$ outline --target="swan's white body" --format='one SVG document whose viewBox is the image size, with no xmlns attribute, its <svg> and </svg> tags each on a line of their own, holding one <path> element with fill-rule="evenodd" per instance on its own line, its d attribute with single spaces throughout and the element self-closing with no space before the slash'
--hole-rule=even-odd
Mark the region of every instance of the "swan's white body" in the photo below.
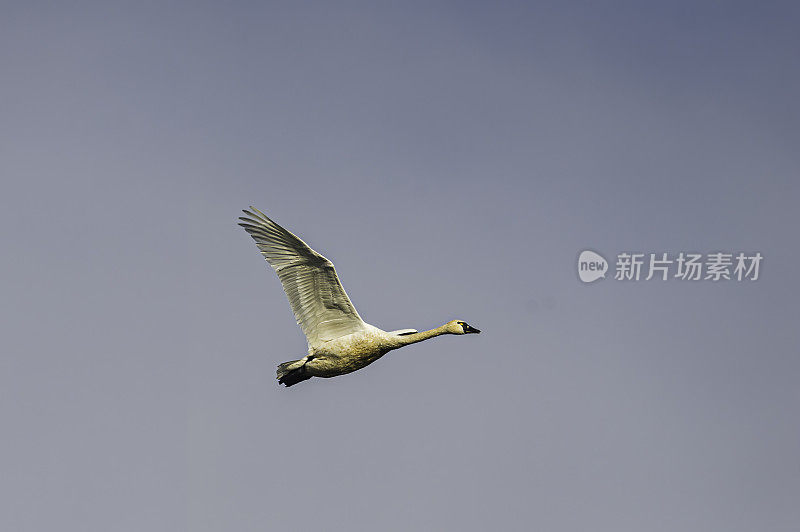
<svg viewBox="0 0 800 532">
<path fill-rule="evenodd" d="M 339 280 L 332 263 L 297 237 L 274 222 L 261 212 L 251 206 L 252 211 L 243 211 L 249 216 L 240 218 L 240 224 L 254 239 L 262 254 L 278 275 L 296 318 L 308 341 L 308 356 L 278 365 L 278 381 L 288 387 L 311 377 L 332 377 L 356 371 L 373 362 L 391 350 L 443 334 L 463 334 L 480 332 L 462 321 L 454 320 L 438 328 L 420 333 L 413 329 L 386 332 L 363 321 L 352 304 Z"/>
</svg>

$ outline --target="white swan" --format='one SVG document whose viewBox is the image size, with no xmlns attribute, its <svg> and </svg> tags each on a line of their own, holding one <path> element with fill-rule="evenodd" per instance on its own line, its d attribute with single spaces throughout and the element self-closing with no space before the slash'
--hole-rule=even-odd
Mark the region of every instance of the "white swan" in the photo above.
<svg viewBox="0 0 800 532">
<path fill-rule="evenodd" d="M 274 222 L 257 209 L 250 207 L 252 212 L 245 210 L 240 225 L 252 236 L 265 259 L 277 272 L 298 323 L 308 339 L 308 355 L 300 359 L 279 364 L 277 372 L 278 381 L 288 387 L 313 377 L 332 377 L 349 373 L 365 367 L 391 350 L 445 334 L 481 333 L 463 321 L 453 320 L 437 328 L 422 333 L 410 328 L 387 332 L 364 322 L 359 315 L 342 287 L 332 263 L 291 233 Z"/>
</svg>

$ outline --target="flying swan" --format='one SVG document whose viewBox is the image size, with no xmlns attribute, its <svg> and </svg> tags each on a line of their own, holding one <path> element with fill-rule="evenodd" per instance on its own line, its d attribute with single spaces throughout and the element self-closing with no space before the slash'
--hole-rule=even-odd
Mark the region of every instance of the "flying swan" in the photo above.
<svg viewBox="0 0 800 532">
<path fill-rule="evenodd" d="M 346 294 L 330 261 L 312 249 L 299 238 L 277 224 L 257 209 L 250 207 L 251 211 L 245 210 L 240 225 L 251 235 L 264 258 L 277 273 L 297 321 L 308 340 L 308 355 L 298 360 L 289 361 L 278 365 L 277 376 L 278 382 L 288 387 L 313 377 L 329 378 L 353 372 L 370 364 L 392 350 L 445 334 L 461 335 L 481 332 L 460 320 L 453 320 L 437 328 L 423 332 L 407 329 L 386 332 L 363 321 Z"/>
</svg>

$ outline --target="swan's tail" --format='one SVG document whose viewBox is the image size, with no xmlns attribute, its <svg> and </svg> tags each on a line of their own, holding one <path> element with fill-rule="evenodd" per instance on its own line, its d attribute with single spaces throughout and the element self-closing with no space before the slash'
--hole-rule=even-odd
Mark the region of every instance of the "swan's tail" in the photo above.
<svg viewBox="0 0 800 532">
<path fill-rule="evenodd" d="M 305 365 L 306 359 L 301 359 L 299 360 L 289 361 L 278 365 L 277 374 L 277 378 L 279 383 L 289 387 L 312 377 L 306 369 Z"/>
</svg>

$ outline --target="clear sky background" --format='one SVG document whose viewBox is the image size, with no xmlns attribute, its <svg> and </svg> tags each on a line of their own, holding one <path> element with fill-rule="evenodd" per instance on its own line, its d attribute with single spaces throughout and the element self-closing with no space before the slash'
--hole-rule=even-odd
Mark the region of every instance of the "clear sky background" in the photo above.
<svg viewBox="0 0 800 532">
<path fill-rule="evenodd" d="M 193 2 L 3 3 L 0 19 L 0 227 L 2 242 L 0 389 L 0 529 L 11 531 L 449 530 L 790 531 L 800 522 L 800 372 L 798 215 L 800 158 L 800 13 L 795 2 L 596 2 L 465 2 Z M 274 381 L 277 363 L 302 356 L 307 348 L 276 277 L 236 220 L 247 205 L 256 205 L 333 261 L 361 316 L 381 329 L 430 328 L 457 317 L 483 330 L 480 336 L 440 338 L 395 352 L 356 374 L 283 388 Z M 762 252 L 764 262 L 757 282 L 578 282 L 575 259 L 587 247 L 613 258 L 618 252 Z"/>
</svg>

